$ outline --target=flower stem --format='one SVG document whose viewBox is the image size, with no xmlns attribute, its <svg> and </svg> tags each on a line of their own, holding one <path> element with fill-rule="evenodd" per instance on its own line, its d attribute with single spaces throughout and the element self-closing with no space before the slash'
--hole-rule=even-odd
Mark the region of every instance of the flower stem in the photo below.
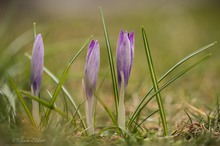
<svg viewBox="0 0 220 146">
<path fill-rule="evenodd" d="M 38 101 L 36 101 L 32 99 L 32 115 L 35 122 L 37 128 L 40 124 L 40 120 L 41 122 L 40 117 L 39 105 Z M 39 95 L 35 95 L 33 89 L 33 87 L 31 87 L 31 89 L 32 95 L 37 97 Z"/>
<path fill-rule="evenodd" d="M 94 107 L 93 109 L 94 103 L 94 98 L 92 95 L 92 98 L 87 98 L 86 103 L 85 107 L 86 105 L 86 121 L 88 129 L 88 135 L 93 135 L 94 133 L 94 128 L 93 119 Z"/>
<path fill-rule="evenodd" d="M 122 72 L 121 73 L 122 79 L 121 86 L 119 91 L 120 91 L 119 99 L 118 114 L 118 126 L 122 128 L 123 129 L 125 129 L 125 111 L 124 96 L 124 90 L 125 92 L 124 85 L 124 76 Z"/>
</svg>

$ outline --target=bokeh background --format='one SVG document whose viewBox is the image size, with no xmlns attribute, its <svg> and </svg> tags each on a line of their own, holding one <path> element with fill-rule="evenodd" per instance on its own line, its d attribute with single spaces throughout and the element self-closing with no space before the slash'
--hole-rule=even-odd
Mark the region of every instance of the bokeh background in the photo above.
<svg viewBox="0 0 220 146">
<path fill-rule="evenodd" d="M 105 80 L 100 88 L 100 95 L 106 103 L 113 104 L 113 95 L 105 42 L 104 35 L 99 12 L 99 7 L 102 7 L 109 33 L 112 48 L 114 55 L 118 36 L 120 30 L 135 31 L 135 59 L 126 95 L 126 106 L 129 107 L 128 112 L 134 108 L 151 85 L 151 81 L 144 52 L 143 43 L 141 33 L 141 26 L 145 27 L 148 37 L 158 78 L 180 59 L 199 48 L 215 41 L 219 42 L 206 53 L 210 52 L 213 54 L 211 58 L 195 68 L 162 92 L 165 102 L 165 107 L 175 103 L 179 106 L 186 102 L 199 107 L 212 107 L 219 92 L 220 82 L 220 64 L 219 60 L 220 52 L 220 0 L 169 0 L 165 1 L 161 0 L 123 0 L 119 1 L 115 0 L 65 0 L 61 1 L 57 0 L 0 0 L 0 57 L 1 81 L 6 83 L 5 72 L 12 74 L 19 88 L 26 90 L 30 90 L 29 80 L 30 76 L 30 61 L 23 53 L 31 53 L 33 42 L 33 22 L 37 22 L 37 32 L 42 33 L 45 46 L 45 66 L 51 70 L 56 76 L 60 76 L 67 63 L 90 35 L 94 35 L 94 39 L 98 39 L 101 47 L 101 65 L 98 86 L 105 77 Z M 84 75 L 84 67 L 86 51 L 84 51 L 72 66 L 65 85 L 70 92 L 76 99 L 78 103 L 83 102 L 83 92 L 81 86 L 81 82 Z M 41 95 L 47 97 L 47 90 L 53 92 L 56 86 L 49 78 L 46 74 L 44 74 Z M 182 66 L 182 69 L 196 61 L 192 60 Z M 170 115 L 177 112 L 169 108 L 166 108 Z"/>
</svg>

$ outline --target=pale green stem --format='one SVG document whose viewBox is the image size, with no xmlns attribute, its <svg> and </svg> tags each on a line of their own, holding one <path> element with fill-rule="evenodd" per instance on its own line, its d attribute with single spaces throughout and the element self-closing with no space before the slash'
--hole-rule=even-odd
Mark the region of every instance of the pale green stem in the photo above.
<svg viewBox="0 0 220 146">
<path fill-rule="evenodd" d="M 123 72 L 120 72 L 122 79 L 120 90 L 119 100 L 118 113 L 118 125 L 120 128 L 125 129 L 125 110 L 124 97 L 124 93 L 125 89 L 124 84 L 124 79 Z"/>
<path fill-rule="evenodd" d="M 84 95 L 86 99 L 85 106 L 86 121 L 88 133 L 89 136 L 94 134 L 94 124 L 93 120 L 94 108 L 94 98 L 93 94 L 92 97 L 86 97 L 84 80 L 82 80 L 82 83 Z"/>
<path fill-rule="evenodd" d="M 32 115 L 36 125 L 36 127 L 39 127 L 41 119 L 40 118 L 39 105 L 38 101 L 32 100 Z M 39 95 L 34 95 L 33 87 L 31 85 L 31 89 L 32 95 L 37 97 Z"/>
<path fill-rule="evenodd" d="M 88 130 L 88 135 L 93 135 L 94 133 L 94 129 L 93 116 L 94 110 L 93 112 L 94 107 L 93 109 L 94 105 L 94 97 L 92 96 L 91 98 L 87 98 L 86 103 L 86 119 Z"/>
</svg>

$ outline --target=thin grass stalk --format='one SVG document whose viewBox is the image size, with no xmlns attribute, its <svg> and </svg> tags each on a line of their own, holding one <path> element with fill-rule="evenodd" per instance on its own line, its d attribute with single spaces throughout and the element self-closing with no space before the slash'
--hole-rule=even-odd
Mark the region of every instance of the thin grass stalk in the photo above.
<svg viewBox="0 0 220 146">
<path fill-rule="evenodd" d="M 81 52 L 82 52 L 89 42 L 91 38 L 91 37 L 88 39 L 87 39 L 81 48 L 71 59 L 67 65 L 59 80 L 59 82 L 55 90 L 52 98 L 50 102 L 50 105 L 53 105 L 60 92 L 65 81 L 69 70 L 73 62 L 74 62 Z M 51 110 L 49 109 L 47 109 L 44 120 L 44 124 L 46 124 L 48 120 Z"/>
<path fill-rule="evenodd" d="M 68 99 L 74 108 L 76 112 L 76 113 L 80 119 L 84 119 L 83 118 L 80 111 L 79 112 L 78 107 L 76 103 L 73 99 L 73 98 L 65 87 L 64 84 L 61 89 L 62 89 L 62 90 L 66 95 L 68 98 Z M 47 75 L 48 73 L 48 75 L 54 82 L 58 84 L 59 82 L 58 78 L 51 72 L 48 68 L 44 67 L 44 71 Z M 86 126 L 86 125 L 84 121 L 83 120 L 81 121 L 84 128 L 85 130 Z"/>
<path fill-rule="evenodd" d="M 185 62 L 191 58 L 199 54 L 200 53 L 201 53 L 208 49 L 212 46 L 216 44 L 217 43 L 216 41 L 203 47 L 190 54 L 182 59 L 173 66 L 161 77 L 160 78 L 158 81 L 158 83 L 159 83 L 172 72 L 178 67 Z M 140 103 L 136 108 L 132 114 L 129 123 L 128 121 L 128 126 L 130 126 L 134 119 L 134 117 L 135 117 L 138 110 L 144 102 L 147 97 L 153 90 L 153 86 L 152 86 L 145 95 L 142 99 Z"/>
<path fill-rule="evenodd" d="M 109 37 L 107 29 L 105 22 L 104 15 L 101 8 L 99 8 L 102 22 L 104 32 L 105 36 L 106 43 L 108 55 L 108 58 L 111 72 L 112 84 L 114 92 L 115 101 L 116 115 L 117 117 L 118 113 L 118 107 L 119 97 L 118 88 L 116 76 L 115 71 L 114 61 L 113 60 L 112 49 L 111 49 Z"/>
<path fill-rule="evenodd" d="M 200 63 L 207 59 L 212 55 L 210 54 L 207 55 L 195 63 L 189 66 L 180 72 L 175 76 L 168 81 L 163 85 L 162 85 L 160 89 L 149 97 L 149 98 L 142 107 L 138 110 L 137 115 L 141 114 L 140 113 L 146 106 L 155 96 L 157 93 L 158 92 L 160 92 L 167 87 L 176 80 L 190 70 L 196 66 Z"/>
<path fill-rule="evenodd" d="M 94 95 L 96 98 L 106 111 L 110 117 L 113 123 L 113 124 L 117 126 L 117 123 L 113 114 L 106 104 L 105 103 L 97 94 L 98 93 L 94 93 Z"/>
<path fill-rule="evenodd" d="M 74 108 L 76 112 L 76 113 L 80 119 L 84 119 L 83 118 L 81 112 L 78 110 L 79 108 L 76 103 L 73 99 L 73 98 L 65 87 L 64 84 L 61 89 L 62 89 L 62 90 L 66 95 L 68 99 Z M 46 67 L 45 68 L 45 65 L 43 69 L 46 74 L 57 84 L 59 83 L 59 79 Z M 25 52 L 25 56 L 30 59 L 31 59 L 31 58 L 30 54 L 26 53 Z M 86 129 L 86 125 L 84 121 L 82 120 L 81 121 L 84 128 L 85 129 Z M 52 94 L 51 97 L 52 99 Z"/>
<path fill-rule="evenodd" d="M 160 110 L 157 110 L 153 112 L 149 115 L 136 126 L 140 127 L 140 125 L 144 123 L 146 120 L 158 112 Z"/>
<path fill-rule="evenodd" d="M 25 91 L 17 91 L 21 94 L 23 94 L 27 96 L 27 97 L 32 99 L 38 102 L 42 105 L 48 108 L 49 109 L 50 109 L 56 112 L 64 118 L 70 120 L 71 118 L 67 115 L 69 114 L 67 114 L 53 105 L 49 105 L 51 104 L 46 101 L 34 96 L 31 94 Z"/>
<path fill-rule="evenodd" d="M 155 72 L 153 64 L 152 55 L 151 55 L 149 46 L 147 38 L 146 33 L 143 27 L 142 28 L 142 33 L 143 37 L 144 45 L 145 50 L 148 63 L 149 68 L 152 81 L 154 87 L 154 91 L 156 92 L 160 89 L 159 88 Z M 166 115 L 163 104 L 162 98 L 160 93 L 159 91 L 156 95 L 157 102 L 159 109 L 160 117 L 162 121 L 164 136 L 167 136 L 168 132 L 167 122 L 166 119 Z"/>
<path fill-rule="evenodd" d="M 8 76 L 10 83 L 16 94 L 23 107 L 25 110 L 25 111 L 27 114 L 33 126 L 36 127 L 35 121 L 34 120 L 31 114 L 31 113 L 28 108 L 24 100 L 23 99 L 22 95 L 21 95 L 16 86 L 14 81 L 10 76 L 9 74 Z"/>
</svg>

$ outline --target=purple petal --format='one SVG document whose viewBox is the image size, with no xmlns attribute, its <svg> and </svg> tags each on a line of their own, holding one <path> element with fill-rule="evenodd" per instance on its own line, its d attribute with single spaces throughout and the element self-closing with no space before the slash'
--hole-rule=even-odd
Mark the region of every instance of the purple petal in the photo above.
<svg viewBox="0 0 220 146">
<path fill-rule="evenodd" d="M 122 35 L 121 37 L 122 33 L 120 33 L 118 41 L 116 53 L 117 59 L 117 70 L 118 80 L 119 88 L 121 85 L 122 78 L 120 72 L 122 72 L 124 77 L 124 89 L 127 86 L 130 74 L 130 71 L 132 62 L 132 58 L 131 51 L 132 53 L 131 46 L 128 33 L 124 31 L 123 36 Z"/>
<path fill-rule="evenodd" d="M 93 89 L 94 91 L 96 87 L 96 83 L 100 66 L 100 48 L 99 44 L 97 40 L 96 41 L 92 40 L 88 48 L 87 57 L 86 57 L 85 74 L 85 89 L 87 98 L 91 98 L 93 93 Z"/>
<path fill-rule="evenodd" d="M 131 61 L 129 75 L 131 70 L 132 66 L 134 57 L 134 43 L 135 41 L 134 36 L 134 32 L 131 32 L 129 35 L 130 44 L 131 48 Z"/>
<path fill-rule="evenodd" d="M 32 52 L 31 67 L 31 85 L 33 89 L 35 97 L 36 95 L 37 97 L 39 93 L 42 80 L 43 69 L 44 63 L 44 47 L 43 40 L 41 34 L 37 34 L 39 35 L 36 35 L 34 43 Z"/>
<path fill-rule="evenodd" d="M 122 43 L 124 36 L 125 31 L 124 33 L 123 30 L 121 30 L 119 35 L 118 42 L 119 44 Z"/>
<path fill-rule="evenodd" d="M 88 49 L 87 57 L 85 58 L 89 58 L 92 51 L 96 43 L 94 40 L 92 40 L 88 48 Z M 88 62 L 88 59 L 87 60 Z"/>
<path fill-rule="evenodd" d="M 132 66 L 133 62 L 134 54 L 134 32 L 129 33 L 121 31 L 119 35 L 117 47 L 116 53 L 117 57 L 117 69 L 118 83 L 120 88 L 121 86 L 122 77 L 124 77 L 124 88 L 126 88 L 129 79 Z M 120 74 L 123 73 L 123 75 Z"/>
</svg>

